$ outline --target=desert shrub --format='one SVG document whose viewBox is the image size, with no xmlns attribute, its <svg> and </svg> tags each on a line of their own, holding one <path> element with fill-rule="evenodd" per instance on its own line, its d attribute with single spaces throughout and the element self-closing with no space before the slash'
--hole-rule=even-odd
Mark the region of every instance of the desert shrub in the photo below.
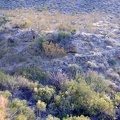
<svg viewBox="0 0 120 120">
<path fill-rule="evenodd" d="M 26 116 L 22 114 L 21 114 L 17 115 L 18 116 L 14 119 L 17 120 L 28 120 Z"/>
<path fill-rule="evenodd" d="M 45 9 L 44 8 L 39 6 L 40 7 L 35 8 L 37 9 L 37 11 L 41 12 Z"/>
<path fill-rule="evenodd" d="M 89 76 L 87 80 L 87 82 L 91 87 L 91 88 L 97 92 L 101 92 L 99 93 L 104 92 L 106 91 L 104 90 L 106 90 L 108 86 L 106 81 L 108 81 L 102 76 L 104 75 L 101 75 L 93 71 L 89 71 L 88 76 Z"/>
<path fill-rule="evenodd" d="M 47 120 L 60 120 L 60 119 L 51 115 L 48 115 L 46 119 Z"/>
<path fill-rule="evenodd" d="M 26 18 L 20 21 L 16 21 L 16 23 L 12 26 L 15 28 L 21 28 L 22 29 L 30 27 L 32 25 L 32 21 L 30 19 Z"/>
<path fill-rule="evenodd" d="M 4 73 L 0 71 L 0 87 L 1 87 L 9 89 L 14 89 L 15 88 L 17 84 L 16 79 L 16 77 L 4 74 Z"/>
<path fill-rule="evenodd" d="M 74 79 L 76 75 L 76 74 L 80 72 L 79 67 L 77 64 L 69 64 L 68 68 L 70 73 L 70 75 L 69 76 Z"/>
<path fill-rule="evenodd" d="M 35 118 L 35 116 L 33 110 L 29 107 L 26 106 L 26 101 L 25 100 L 21 100 L 15 99 L 15 100 L 9 103 L 9 107 L 10 111 L 8 112 L 10 112 L 12 116 L 11 115 L 11 119 L 19 120 L 20 118 L 24 118 L 26 120 L 26 119 L 29 120 L 27 119 L 32 120 L 36 119 Z M 15 113 L 17 114 L 15 116 L 14 115 Z M 15 112 L 17 111 L 19 111 L 17 113 Z"/>
<path fill-rule="evenodd" d="M 35 95 L 38 100 L 41 100 L 47 103 L 49 103 L 52 98 L 53 97 L 55 93 L 55 89 L 51 86 L 52 87 L 48 86 L 46 86 L 44 87 L 39 88 L 35 91 Z"/>
<path fill-rule="evenodd" d="M 65 55 L 66 53 L 64 49 L 65 48 L 60 48 L 58 44 L 53 44 L 51 41 L 50 43 L 47 41 L 43 43 L 43 49 L 46 56 L 50 58 L 55 57 L 57 57 Z"/>
<path fill-rule="evenodd" d="M 64 24 L 60 24 L 57 26 L 57 30 L 60 31 L 66 31 L 72 33 L 70 34 L 74 34 L 76 31 L 76 27 L 75 29 L 74 25 Z"/>
<path fill-rule="evenodd" d="M 116 106 L 120 105 L 120 92 L 116 92 L 113 94 L 111 95 L 115 97 L 114 98 L 113 101 Z"/>
<path fill-rule="evenodd" d="M 37 109 L 37 117 L 40 117 L 41 118 L 42 113 L 46 111 L 46 103 L 40 100 L 39 99 L 36 105 Z"/>
<path fill-rule="evenodd" d="M 100 95 L 95 97 L 94 95 L 94 98 L 92 102 L 91 101 L 89 102 L 93 104 L 92 105 L 90 109 L 89 108 L 90 112 L 89 110 L 90 114 L 96 115 L 94 114 L 99 113 L 101 113 L 101 117 L 104 117 L 102 116 L 106 117 L 105 116 L 108 117 L 109 119 L 114 117 L 115 115 L 115 110 L 114 105 L 112 101 L 112 100 L 109 99 L 111 98 L 106 95 L 104 95 L 102 96 Z"/>
<path fill-rule="evenodd" d="M 51 35 L 53 36 L 49 38 L 51 38 L 53 43 L 58 43 L 64 40 L 65 39 L 70 37 L 71 33 L 66 31 L 59 31 L 58 33 Z"/>
<path fill-rule="evenodd" d="M 70 35 L 70 33 L 65 31 L 59 31 L 58 36 L 58 40 L 62 40 L 69 37 Z"/>
<path fill-rule="evenodd" d="M 0 15 L 0 25 L 3 24 L 4 24 L 8 21 L 9 21 L 7 16 L 4 16 Z"/>
<path fill-rule="evenodd" d="M 38 109 L 38 110 L 42 112 L 46 110 L 46 103 L 41 101 L 42 100 L 38 100 L 37 105 L 36 105 Z"/>
<path fill-rule="evenodd" d="M 120 76 L 120 70 L 119 70 L 117 72 Z"/>
<path fill-rule="evenodd" d="M 46 38 L 46 37 L 47 36 L 43 35 L 37 40 L 37 44 L 41 51 L 42 51 L 43 47 L 42 48 L 43 42 L 45 42 Z"/>
<path fill-rule="evenodd" d="M 12 97 L 12 94 L 7 90 L 5 91 L 0 91 L 0 95 L 2 95 L 4 97 L 8 99 L 8 98 Z"/>
<path fill-rule="evenodd" d="M 2 16 L 0 16 L 0 22 L 1 24 L 4 20 Z"/>
<path fill-rule="evenodd" d="M 20 101 L 20 100 L 16 99 L 15 98 L 12 102 L 10 98 L 11 98 L 12 94 L 8 91 L 0 91 L 0 118 L 1 116 L 0 120 L 10 119 L 19 120 L 23 119 L 24 120 L 29 120 L 27 119 L 33 120 L 35 117 L 34 112 L 30 109 L 32 108 L 27 107 L 26 102 L 25 100 Z"/>
<path fill-rule="evenodd" d="M 88 117 L 84 117 L 86 116 L 82 115 L 78 117 L 76 117 L 76 116 L 64 118 L 63 120 L 90 120 L 90 118 Z"/>
<path fill-rule="evenodd" d="M 65 51 L 63 47 L 59 47 L 59 44 L 58 43 L 62 41 L 64 39 L 70 36 L 71 35 L 67 32 L 61 32 L 63 31 L 60 32 L 56 34 L 54 34 L 50 37 L 51 36 L 47 36 L 50 38 L 48 38 L 45 36 L 44 35 L 40 37 L 37 41 L 37 44 L 40 50 L 40 54 L 42 52 L 44 52 L 47 57 L 51 57 L 60 56 L 65 54 Z"/>
<path fill-rule="evenodd" d="M 66 116 L 71 114 L 76 115 L 81 115 L 81 114 L 89 116 L 95 116 L 99 114 L 101 114 L 101 116 L 109 116 L 109 118 L 113 117 L 115 114 L 114 104 L 113 103 L 107 95 L 96 92 L 87 84 L 85 79 L 81 79 L 82 77 L 81 78 L 76 81 L 76 80 L 69 81 L 65 83 L 65 88 L 61 90 L 57 96 L 56 95 L 54 101 L 51 105 L 57 114 L 60 118 L 66 117 Z"/>
<path fill-rule="evenodd" d="M 56 73 L 52 73 L 49 75 L 50 83 L 56 87 L 58 89 L 62 89 L 63 88 L 66 81 L 70 81 L 69 80 L 66 74 L 64 73 L 58 72 Z"/>
<path fill-rule="evenodd" d="M 1 70 L 0 73 L 0 85 L 1 89 L 5 90 L 3 89 L 7 90 L 6 89 L 11 91 L 18 88 L 22 90 L 23 89 L 32 89 L 31 85 L 32 86 L 35 86 L 35 83 L 31 82 L 33 81 L 30 81 L 24 77 L 20 76 L 11 76 L 2 72 Z M 12 93 L 9 93 L 9 91 L 5 91 L 4 95 L 8 96 Z"/>
<path fill-rule="evenodd" d="M 33 83 L 29 81 L 29 80 L 24 77 L 20 76 L 18 76 L 17 78 L 16 76 L 16 81 L 18 86 L 20 86 L 18 87 L 22 89 L 26 88 L 30 88 L 31 87 L 31 83 L 32 85 Z"/>
<path fill-rule="evenodd" d="M 37 81 L 42 82 L 43 80 L 43 78 L 44 80 L 47 75 L 46 73 L 42 72 L 40 68 L 35 66 L 31 66 L 29 67 L 23 67 L 17 70 L 16 73 L 17 75 L 21 75 L 28 79 L 33 81 Z"/>
</svg>

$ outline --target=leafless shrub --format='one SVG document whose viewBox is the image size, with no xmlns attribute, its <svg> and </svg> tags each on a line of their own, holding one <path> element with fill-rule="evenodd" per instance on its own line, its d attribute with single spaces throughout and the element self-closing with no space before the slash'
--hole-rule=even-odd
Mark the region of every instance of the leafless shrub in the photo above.
<svg viewBox="0 0 120 120">
<path fill-rule="evenodd" d="M 56 73 L 51 73 L 50 75 L 51 83 L 56 86 L 60 89 L 63 87 L 65 82 L 68 81 L 69 81 L 69 80 L 66 74 L 64 73 L 58 72 Z"/>
<path fill-rule="evenodd" d="M 20 76 L 16 78 L 16 80 L 18 84 L 19 87 L 24 88 L 30 87 L 30 82 L 28 81 L 29 80 L 24 77 Z"/>
<path fill-rule="evenodd" d="M 44 42 L 43 45 L 44 52 L 47 57 L 52 57 L 65 55 L 66 53 L 64 49 L 65 48 L 60 48 L 58 44 L 53 44 L 52 42 L 48 43 L 50 42 Z"/>
</svg>

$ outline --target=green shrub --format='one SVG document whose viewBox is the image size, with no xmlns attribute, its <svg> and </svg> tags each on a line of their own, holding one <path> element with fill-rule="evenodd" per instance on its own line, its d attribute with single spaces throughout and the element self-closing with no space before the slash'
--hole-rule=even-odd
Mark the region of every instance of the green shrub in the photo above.
<svg viewBox="0 0 120 120">
<path fill-rule="evenodd" d="M 26 116 L 22 114 L 21 114 L 17 115 L 18 116 L 14 119 L 17 120 L 28 120 Z"/>
<path fill-rule="evenodd" d="M 120 70 L 119 70 L 117 72 L 120 76 Z"/>
<path fill-rule="evenodd" d="M 54 37 L 57 39 L 54 39 L 58 42 L 60 42 L 66 38 L 69 38 L 71 34 L 69 32 L 63 31 L 61 31 L 58 33 L 59 34 Z"/>
<path fill-rule="evenodd" d="M 16 79 L 17 78 L 9 75 L 7 75 L 0 71 L 0 87 L 4 87 L 8 89 L 14 89 L 15 88 L 17 84 Z"/>
<path fill-rule="evenodd" d="M 2 17 L 0 17 L 0 24 L 4 21 Z"/>
<path fill-rule="evenodd" d="M 54 43 L 58 43 L 62 41 L 66 38 L 69 38 L 71 34 L 70 32 L 64 31 L 59 31 L 59 32 L 55 34 L 51 34 L 53 35 L 49 38 L 52 39 L 53 44 Z"/>
<path fill-rule="evenodd" d="M 78 117 L 76 117 L 76 116 L 64 118 L 63 120 L 90 120 L 90 118 L 88 117 L 84 117 L 86 116 L 82 115 Z"/>
<path fill-rule="evenodd" d="M 19 87 L 21 90 L 24 89 L 28 88 L 31 89 L 31 86 L 35 86 L 35 84 L 24 77 L 20 76 L 19 77 L 15 76 L 11 76 L 7 74 L 4 74 L 1 70 L 0 73 L 0 87 L 6 89 L 10 91 L 15 89 Z M 6 95 L 8 93 L 9 95 L 8 91 L 6 91 Z"/>
<path fill-rule="evenodd" d="M 41 101 L 42 100 L 38 100 L 37 105 L 36 105 L 39 111 L 44 112 L 46 109 L 46 103 Z"/>
<path fill-rule="evenodd" d="M 49 103 L 52 98 L 53 97 L 55 93 L 55 89 L 52 87 L 46 86 L 44 87 L 39 88 L 35 91 L 35 95 L 38 100 L 41 100 L 47 103 Z"/>
<path fill-rule="evenodd" d="M 68 68 L 70 73 L 70 77 L 74 79 L 76 75 L 76 74 L 80 72 L 79 68 L 81 68 L 76 64 L 69 64 Z"/>
<path fill-rule="evenodd" d="M 46 103 L 40 100 L 39 99 L 36 105 L 37 109 L 37 117 L 40 117 L 41 119 L 42 113 L 46 111 Z"/>
<path fill-rule="evenodd" d="M 120 105 L 120 92 L 116 92 L 113 94 L 111 95 L 115 97 L 114 98 L 113 101 L 116 106 Z"/>
<path fill-rule="evenodd" d="M 25 100 L 21 100 L 15 99 L 15 100 L 9 103 L 9 105 L 10 111 L 12 115 L 17 111 L 18 111 L 17 114 L 18 115 L 13 116 L 12 120 L 14 117 L 15 120 L 19 120 L 20 118 L 24 118 L 26 120 L 26 119 L 29 120 L 34 120 L 35 118 L 35 116 L 33 110 L 29 107 L 26 106 L 26 101 Z"/>
<path fill-rule="evenodd" d="M 47 120 L 60 120 L 60 119 L 51 115 L 48 115 L 46 119 Z"/>
<path fill-rule="evenodd" d="M 82 77 L 76 81 L 74 80 L 66 82 L 66 87 L 58 93 L 60 94 L 55 97 L 54 103 L 52 103 L 53 109 L 57 112 L 59 117 L 62 118 L 66 116 L 71 114 L 74 110 L 75 114 L 76 115 L 81 115 L 81 114 L 89 116 L 95 116 L 99 114 L 101 114 L 101 116 L 106 116 L 110 118 L 114 117 L 115 113 L 114 105 L 112 101 L 107 95 L 96 92 L 87 84 L 85 79 L 81 79 Z"/>
<path fill-rule="evenodd" d="M 8 98 L 12 97 L 12 95 L 8 90 L 4 91 L 0 91 L 0 95 L 5 96 L 3 97 Z"/>
<path fill-rule="evenodd" d="M 42 45 L 44 41 L 45 43 L 46 39 L 46 36 L 42 35 L 44 36 L 42 36 L 37 40 L 37 44 L 40 49 L 42 50 L 43 49 Z"/>
<path fill-rule="evenodd" d="M 105 90 L 106 90 L 108 86 L 106 81 L 109 81 L 107 80 L 103 77 L 104 76 L 96 73 L 97 72 L 91 71 L 90 71 L 88 75 L 89 76 L 87 80 L 87 82 L 91 87 L 91 88 L 97 92 L 101 92 L 99 93 L 105 92 Z"/>
<path fill-rule="evenodd" d="M 16 73 L 17 75 L 21 75 L 30 80 L 35 81 L 44 82 L 41 80 L 45 79 L 46 76 L 47 78 L 47 74 L 42 72 L 40 68 L 35 66 L 30 66 L 32 67 L 24 67 L 20 69 L 18 69 Z"/>
</svg>

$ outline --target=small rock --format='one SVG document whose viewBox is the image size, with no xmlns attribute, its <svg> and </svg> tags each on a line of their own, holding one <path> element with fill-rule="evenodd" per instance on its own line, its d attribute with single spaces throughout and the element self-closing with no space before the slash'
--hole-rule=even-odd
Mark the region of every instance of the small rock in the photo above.
<svg viewBox="0 0 120 120">
<path fill-rule="evenodd" d="M 106 46 L 107 49 L 112 49 L 112 46 Z"/>
</svg>

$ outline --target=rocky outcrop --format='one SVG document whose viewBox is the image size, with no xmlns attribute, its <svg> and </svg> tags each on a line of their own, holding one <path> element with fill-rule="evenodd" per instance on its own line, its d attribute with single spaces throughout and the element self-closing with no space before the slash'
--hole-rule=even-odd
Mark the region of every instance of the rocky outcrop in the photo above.
<svg viewBox="0 0 120 120">
<path fill-rule="evenodd" d="M 16 40 L 20 42 L 33 42 L 39 38 L 41 36 L 34 30 L 19 30 L 18 33 L 12 36 L 12 39 Z"/>
</svg>

